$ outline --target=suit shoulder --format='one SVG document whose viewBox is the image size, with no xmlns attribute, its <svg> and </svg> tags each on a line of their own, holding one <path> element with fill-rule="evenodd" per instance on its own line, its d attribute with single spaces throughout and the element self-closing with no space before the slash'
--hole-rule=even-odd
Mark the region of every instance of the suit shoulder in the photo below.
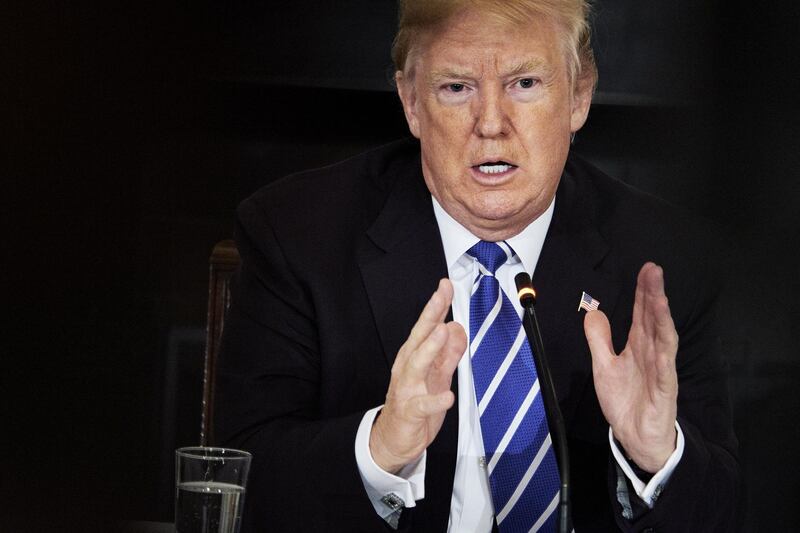
<svg viewBox="0 0 800 533">
<path fill-rule="evenodd" d="M 263 187 L 238 205 L 237 212 L 238 222 L 237 239 L 242 239 L 246 233 L 251 240 L 261 241 L 268 237 L 278 242 L 286 254 L 320 259 L 325 253 L 336 257 L 354 251 L 358 237 L 363 235 L 377 217 L 395 183 L 414 172 L 419 173 L 419 149 L 415 141 L 401 140 L 363 153 L 326 167 L 304 171 L 287 176 Z"/>
<path fill-rule="evenodd" d="M 621 241 L 642 246 L 648 243 L 662 245 L 675 240 L 679 240 L 690 246 L 702 243 L 721 243 L 725 241 L 724 233 L 718 225 L 692 212 L 610 176 L 581 158 L 571 155 L 567 167 L 567 175 L 577 183 L 576 188 L 582 190 L 582 195 L 589 198 L 590 210 L 604 233 L 613 241 Z"/>
<path fill-rule="evenodd" d="M 404 175 L 405 170 L 419 160 L 418 144 L 410 140 L 403 139 L 361 153 L 339 162 L 323 167 L 301 171 L 284 177 L 262 187 L 240 204 L 240 209 L 256 208 L 282 211 L 286 209 L 295 211 L 300 210 L 307 212 L 311 210 L 335 211 L 343 205 L 350 208 L 371 203 L 365 201 L 368 197 L 385 195 L 400 175 Z"/>
<path fill-rule="evenodd" d="M 662 266 L 669 277 L 685 279 L 688 284 L 716 278 L 721 280 L 727 277 L 727 266 L 736 249 L 727 233 L 717 224 L 687 210 L 611 177 L 580 158 L 571 156 L 566 175 L 583 203 L 580 210 L 592 218 L 623 271 L 636 272 L 646 261 L 652 261 Z"/>
</svg>

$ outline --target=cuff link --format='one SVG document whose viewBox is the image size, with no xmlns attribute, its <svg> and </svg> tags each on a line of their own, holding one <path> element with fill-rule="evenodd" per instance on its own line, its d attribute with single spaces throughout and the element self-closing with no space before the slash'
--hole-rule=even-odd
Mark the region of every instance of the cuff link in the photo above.
<svg viewBox="0 0 800 533">
<path fill-rule="evenodd" d="M 400 516 L 405 506 L 404 500 L 394 493 L 390 493 L 383 496 L 380 501 L 392 511 L 391 514 L 384 519 L 391 528 L 395 530 L 398 529 Z"/>
<path fill-rule="evenodd" d="M 651 502 L 655 503 L 657 499 L 658 499 L 662 492 L 664 487 L 663 485 L 658 485 L 655 489 L 651 498 Z"/>
<path fill-rule="evenodd" d="M 381 498 L 381 502 L 394 512 L 401 510 L 406 506 L 404 500 L 394 493 L 390 493 L 385 495 Z"/>
</svg>

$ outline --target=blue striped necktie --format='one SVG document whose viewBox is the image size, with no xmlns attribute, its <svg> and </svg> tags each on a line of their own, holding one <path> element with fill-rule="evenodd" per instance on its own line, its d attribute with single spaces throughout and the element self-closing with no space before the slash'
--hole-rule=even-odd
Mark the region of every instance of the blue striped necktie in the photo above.
<svg viewBox="0 0 800 533">
<path fill-rule="evenodd" d="M 560 481 L 555 455 L 552 446 L 536 371 L 519 315 L 495 277 L 496 269 L 516 255 L 508 244 L 481 241 L 468 250 L 468 254 L 477 260 L 480 272 L 473 286 L 469 312 L 471 364 L 495 516 L 501 533 L 537 531 L 555 532 Z"/>
</svg>

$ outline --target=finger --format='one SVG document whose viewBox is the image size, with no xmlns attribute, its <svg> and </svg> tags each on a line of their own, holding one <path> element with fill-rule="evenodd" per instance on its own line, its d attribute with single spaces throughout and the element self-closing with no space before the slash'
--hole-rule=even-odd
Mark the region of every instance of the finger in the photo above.
<svg viewBox="0 0 800 533">
<path fill-rule="evenodd" d="M 597 310 L 588 312 L 584 319 L 584 331 L 590 350 L 592 358 L 593 366 L 597 364 L 606 364 L 615 354 L 612 341 L 610 325 L 606 315 L 601 311 Z"/>
<path fill-rule="evenodd" d="M 448 333 L 446 326 L 442 323 L 438 323 L 433 329 L 426 339 L 414 350 L 409 353 L 407 358 L 403 365 L 402 365 L 404 372 L 400 377 L 405 383 L 419 383 L 426 380 L 431 370 L 431 366 L 441 353 L 447 341 Z"/>
<path fill-rule="evenodd" d="M 451 378 L 461 359 L 465 352 L 467 345 L 467 337 L 464 329 L 459 323 L 452 321 L 445 325 L 448 334 L 446 343 L 440 352 L 439 358 L 437 360 L 437 367 L 442 377 Z"/>
<path fill-rule="evenodd" d="M 648 308 L 653 331 L 653 349 L 657 382 L 662 391 L 672 391 L 677 388 L 676 358 L 679 340 L 670 311 L 667 299 L 660 289 L 660 295 L 654 295 Z"/>
<path fill-rule="evenodd" d="M 638 283 L 644 287 L 646 295 L 649 297 L 656 297 L 664 295 L 664 286 L 663 269 L 653 262 L 649 262 L 642 266 L 639 276 Z"/>
<path fill-rule="evenodd" d="M 647 262 L 641 268 L 637 276 L 637 282 L 635 290 L 633 313 L 632 314 L 632 329 L 638 327 L 644 327 L 644 321 L 645 317 L 647 276 L 650 269 L 655 264 L 651 262 Z"/>
<path fill-rule="evenodd" d="M 652 263 L 648 263 L 643 267 L 640 278 L 644 296 L 643 314 L 642 323 L 648 336 L 653 338 L 655 342 L 668 345 L 677 344 L 677 336 L 668 303 L 664 288 L 664 274 L 662 268 Z"/>
<path fill-rule="evenodd" d="M 408 405 L 408 415 L 415 418 L 422 419 L 444 412 L 454 404 L 454 394 L 449 390 L 437 394 L 421 395 L 410 399 Z"/>
<path fill-rule="evenodd" d="M 642 334 L 638 339 L 633 351 L 638 356 L 637 360 L 650 378 L 661 391 L 674 395 L 677 390 L 677 376 L 675 365 L 678 343 L 678 336 L 672 318 L 664 288 L 664 274 L 662 268 L 652 263 L 647 263 L 640 273 L 640 285 L 643 296 L 642 317 L 640 323 Z M 635 338 L 633 327 L 629 339 Z"/>
<path fill-rule="evenodd" d="M 453 293 L 452 283 L 444 277 L 439 283 L 437 289 L 426 304 L 417 321 L 413 327 L 405 344 L 405 347 L 413 351 L 428 337 L 436 326 L 443 322 L 452 301 Z"/>
<path fill-rule="evenodd" d="M 647 295 L 649 302 L 649 307 L 652 308 L 650 315 L 652 316 L 658 338 L 672 340 L 676 337 L 676 333 L 669 306 L 668 299 L 665 292 L 665 286 L 663 269 L 659 267 L 654 267 L 648 275 Z"/>
</svg>

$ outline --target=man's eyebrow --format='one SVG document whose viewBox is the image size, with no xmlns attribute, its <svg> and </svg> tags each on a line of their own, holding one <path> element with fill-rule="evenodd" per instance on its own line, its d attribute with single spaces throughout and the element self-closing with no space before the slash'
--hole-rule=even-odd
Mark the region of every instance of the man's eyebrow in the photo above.
<svg viewBox="0 0 800 533">
<path fill-rule="evenodd" d="M 523 74 L 543 73 L 547 74 L 553 70 L 546 61 L 540 58 L 530 58 L 513 64 L 510 68 L 502 73 L 501 77 L 508 78 Z M 475 74 L 468 69 L 460 69 L 457 67 L 446 67 L 431 71 L 428 77 L 430 83 L 435 84 L 443 80 L 459 79 L 466 80 L 474 80 L 478 78 Z"/>
<path fill-rule="evenodd" d="M 434 70 L 429 74 L 429 78 L 433 83 L 445 79 L 475 79 L 474 74 L 468 70 L 460 70 L 457 68 L 452 68 L 448 67 L 448 68 Z"/>
<path fill-rule="evenodd" d="M 533 58 L 524 60 L 512 65 L 508 70 L 503 72 L 502 77 L 507 78 L 526 73 L 532 73 L 545 71 L 546 72 L 552 70 L 544 60 L 537 58 Z"/>
</svg>

